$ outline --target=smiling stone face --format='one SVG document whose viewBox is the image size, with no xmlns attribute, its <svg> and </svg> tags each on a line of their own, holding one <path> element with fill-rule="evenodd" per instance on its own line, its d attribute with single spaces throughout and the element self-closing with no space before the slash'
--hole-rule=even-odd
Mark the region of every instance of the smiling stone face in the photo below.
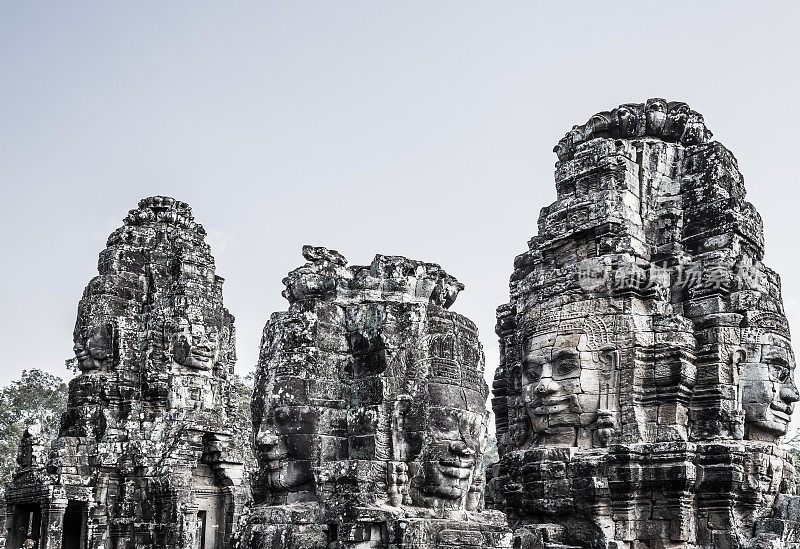
<svg viewBox="0 0 800 549">
<path fill-rule="evenodd" d="M 794 380 L 795 360 L 788 337 L 788 330 L 785 326 L 785 319 L 781 320 L 777 315 L 770 315 L 770 320 L 756 321 L 754 326 L 742 329 L 743 342 L 747 355 L 746 361 L 740 365 L 740 376 L 742 387 L 742 405 L 745 412 L 745 437 L 752 440 L 774 441 L 787 432 L 795 402 L 800 398 Z"/>
<path fill-rule="evenodd" d="M 594 293 L 567 300 L 558 298 L 529 303 L 526 308 L 516 313 L 517 317 L 500 327 L 501 338 L 507 336 L 506 326 L 518 330 L 514 337 L 505 339 L 503 350 L 504 372 L 502 384 L 496 384 L 496 389 L 505 391 L 508 435 L 503 442 L 508 448 L 523 449 L 530 446 L 562 446 L 584 448 L 605 446 L 620 433 L 620 377 L 623 370 L 630 367 L 630 350 L 639 340 L 642 345 L 653 344 L 645 335 L 652 332 L 650 315 L 641 314 L 634 316 L 624 310 L 623 301 Z M 625 356 L 626 364 L 621 363 L 621 356 Z"/>
<path fill-rule="evenodd" d="M 427 440 L 421 455 L 424 482 L 421 491 L 443 503 L 443 507 L 449 509 L 462 508 L 479 465 L 478 460 L 485 431 L 484 414 L 448 406 L 432 406 Z"/>
<path fill-rule="evenodd" d="M 524 359 L 522 374 L 522 396 L 524 404 L 532 423 L 534 433 L 542 437 L 546 437 L 549 443 L 557 443 L 571 446 L 575 444 L 576 429 L 580 424 L 580 414 L 581 410 L 578 400 L 581 390 L 580 386 L 581 358 L 577 348 L 579 338 L 578 334 L 560 335 L 550 333 L 533 336 L 528 345 L 528 351 Z"/>
<path fill-rule="evenodd" d="M 397 445 L 404 450 L 397 455 L 401 466 L 409 469 L 410 485 L 410 503 L 416 507 L 431 509 L 440 512 L 477 510 L 482 489 L 481 462 L 487 427 L 486 400 L 488 389 L 482 377 L 484 362 L 475 326 L 463 317 L 438 308 L 427 310 L 427 323 L 423 325 L 427 335 L 416 342 L 416 350 L 405 362 L 409 367 L 405 373 L 402 385 L 408 389 L 407 411 L 403 413 L 402 428 L 398 431 Z M 410 339 L 413 335 L 403 337 Z"/>
<path fill-rule="evenodd" d="M 528 416 L 536 445 L 591 447 L 591 435 L 589 430 L 596 421 L 603 390 L 603 380 L 608 377 L 608 363 L 602 360 L 601 353 L 607 351 L 610 345 L 603 345 L 603 349 L 598 348 L 594 337 L 583 327 L 576 329 L 575 325 L 566 324 L 553 332 L 535 333 L 527 339 L 521 372 L 521 392 L 522 406 Z"/>
<path fill-rule="evenodd" d="M 259 461 L 267 474 L 265 479 L 270 489 L 276 492 L 297 492 L 313 490 L 314 477 L 311 457 L 314 456 L 315 438 L 318 428 L 318 411 L 309 406 L 293 406 L 277 405 L 267 409 L 255 438 L 255 444 Z"/>
<path fill-rule="evenodd" d="M 87 371 L 100 370 L 107 366 L 109 359 L 113 358 L 114 348 L 113 326 L 109 324 L 104 324 L 99 326 L 91 326 L 79 331 L 75 336 L 73 349 L 81 371 Z"/>
<path fill-rule="evenodd" d="M 319 305 L 308 309 L 298 306 L 288 312 L 275 314 L 265 327 L 252 408 L 254 443 L 259 469 L 252 481 L 254 501 L 259 504 L 276 505 L 319 500 L 321 488 L 315 472 L 326 462 L 347 458 L 347 440 L 346 411 L 342 402 L 336 361 L 315 346 L 319 338 L 332 339 L 331 328 L 318 331 L 320 318 L 330 318 L 333 309 Z"/>
<path fill-rule="evenodd" d="M 218 337 L 215 329 L 208 330 L 202 325 L 183 322 L 173 339 L 173 353 L 175 361 L 179 364 L 197 370 L 212 370 L 216 358 L 218 345 Z"/>
</svg>

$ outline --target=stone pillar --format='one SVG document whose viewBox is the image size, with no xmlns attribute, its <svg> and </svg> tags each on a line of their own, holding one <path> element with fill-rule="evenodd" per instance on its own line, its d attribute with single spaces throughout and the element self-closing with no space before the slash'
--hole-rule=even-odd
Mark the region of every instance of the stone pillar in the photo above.
<svg viewBox="0 0 800 549">
<path fill-rule="evenodd" d="M 4 498 L 3 496 L 3 501 L 0 501 L 0 547 L 5 547 L 6 541 L 6 535 L 7 530 L 6 521 L 7 511 L 6 506 L 4 503 Z M 0 497 L 5 495 L 0 491 Z"/>
<path fill-rule="evenodd" d="M 90 523 L 90 519 L 89 504 L 87 504 L 83 507 L 82 514 L 82 524 L 80 544 L 80 548 L 85 548 L 89 546 L 89 540 L 91 539 L 92 529 Z"/>
<path fill-rule="evenodd" d="M 182 524 L 183 530 L 181 533 L 181 547 L 189 548 L 190 547 L 200 547 L 200 541 L 198 535 L 198 516 L 199 506 L 194 503 L 187 503 L 183 505 L 183 519 Z"/>
<path fill-rule="evenodd" d="M 109 536 L 108 520 L 105 511 L 105 507 L 95 502 L 87 506 L 88 519 L 86 529 L 87 544 L 86 547 L 93 549 L 96 547 L 102 548 L 106 540 Z"/>
<path fill-rule="evenodd" d="M 68 501 L 59 499 L 42 503 L 41 511 L 42 515 L 41 519 L 40 542 L 39 549 L 61 549 L 63 532 L 63 524 L 64 516 Z"/>
</svg>

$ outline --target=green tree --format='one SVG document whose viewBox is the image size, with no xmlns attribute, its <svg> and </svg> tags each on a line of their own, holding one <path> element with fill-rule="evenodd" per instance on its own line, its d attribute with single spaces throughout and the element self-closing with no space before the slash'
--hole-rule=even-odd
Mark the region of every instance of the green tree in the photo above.
<svg viewBox="0 0 800 549">
<path fill-rule="evenodd" d="M 248 373 L 245 377 L 234 374 L 232 382 L 235 393 L 233 397 L 237 406 L 237 420 L 249 429 L 251 418 L 251 403 L 254 387 L 254 377 L 252 373 Z"/>
<path fill-rule="evenodd" d="M 800 491 L 800 428 L 796 427 L 785 436 L 781 442 L 781 447 L 786 450 L 793 457 L 795 466 L 795 483 Z"/>
<path fill-rule="evenodd" d="M 486 441 L 486 445 L 483 456 L 482 466 L 482 470 L 485 474 L 486 469 L 499 461 L 499 457 L 496 436 L 493 434 L 488 434 Z"/>
<path fill-rule="evenodd" d="M 66 408 L 67 396 L 67 384 L 60 378 L 42 370 L 33 369 L 23 371 L 21 378 L 11 382 L 0 390 L 0 488 L 9 482 L 15 468 L 19 442 L 27 425 L 35 419 L 40 420 L 42 427 L 42 434 L 46 441 L 57 437 L 61 415 Z"/>
<path fill-rule="evenodd" d="M 483 456 L 481 471 L 484 475 L 487 469 L 487 468 L 493 465 L 499 461 L 497 441 L 495 434 L 491 432 L 487 434 Z M 490 424 L 495 424 L 495 418 L 494 413 L 490 411 L 488 420 Z"/>
</svg>

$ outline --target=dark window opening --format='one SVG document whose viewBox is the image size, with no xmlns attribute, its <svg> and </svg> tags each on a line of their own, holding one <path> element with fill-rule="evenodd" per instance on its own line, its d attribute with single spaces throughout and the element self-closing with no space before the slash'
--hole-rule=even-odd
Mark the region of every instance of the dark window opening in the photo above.
<svg viewBox="0 0 800 549">
<path fill-rule="evenodd" d="M 8 519 L 10 521 L 9 536 L 7 543 L 7 547 L 21 547 L 26 540 L 30 539 L 36 542 L 34 547 L 39 547 L 39 541 L 41 525 L 41 507 L 37 504 L 22 505 L 14 506 Z"/>
</svg>

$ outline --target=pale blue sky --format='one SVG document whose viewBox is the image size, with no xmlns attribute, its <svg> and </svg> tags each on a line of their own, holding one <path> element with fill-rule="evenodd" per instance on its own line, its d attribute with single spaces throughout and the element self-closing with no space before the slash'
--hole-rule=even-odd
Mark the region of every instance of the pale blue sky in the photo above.
<svg viewBox="0 0 800 549">
<path fill-rule="evenodd" d="M 272 311 L 286 308 L 280 279 L 302 262 L 300 247 L 307 242 L 338 249 L 353 263 L 368 263 L 377 252 L 438 262 L 467 285 L 453 308 L 478 322 L 491 375 L 497 361 L 494 308 L 505 301 L 513 259 L 535 232 L 539 209 L 554 200 L 552 148 L 565 131 L 599 110 L 656 96 L 685 101 L 704 115 L 715 136 L 735 153 L 748 183 L 749 197 L 764 217 L 768 264 L 783 275 L 785 303 L 795 334 L 800 334 L 800 253 L 797 245 L 796 132 L 800 124 L 798 63 L 800 6 L 789 2 L 367 2 L 4 2 L 0 7 L 0 244 L 2 296 L 0 326 L 4 355 L 0 384 L 35 366 L 65 376 L 63 361 L 72 355 L 72 328 L 82 288 L 96 272 L 97 256 L 107 236 L 141 197 L 162 193 L 188 202 L 209 232 L 220 275 L 226 277 L 225 302 L 237 319 L 239 370 L 246 373 L 256 362 L 261 329 Z"/>
</svg>

